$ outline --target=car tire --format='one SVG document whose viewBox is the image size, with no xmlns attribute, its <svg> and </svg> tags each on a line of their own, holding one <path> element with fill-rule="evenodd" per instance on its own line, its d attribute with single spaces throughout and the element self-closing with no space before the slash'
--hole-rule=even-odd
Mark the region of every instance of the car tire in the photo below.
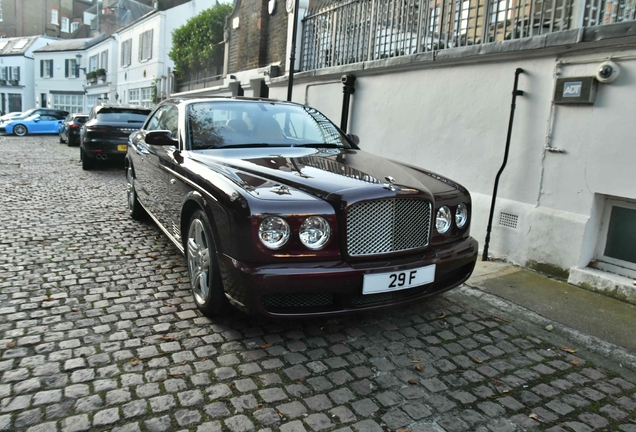
<svg viewBox="0 0 636 432">
<path fill-rule="evenodd" d="M 227 310 L 228 302 L 225 296 L 217 259 L 216 249 L 208 218 L 202 210 L 196 210 L 189 221 L 185 247 L 187 265 L 192 293 L 197 306 L 207 317 L 216 316 Z"/>
<path fill-rule="evenodd" d="M 80 157 L 82 164 L 82 169 L 85 170 L 90 170 L 94 167 L 94 163 L 90 158 L 86 156 L 85 152 L 80 147 Z"/>
<path fill-rule="evenodd" d="M 14 126 L 13 131 L 16 136 L 23 136 L 27 135 L 28 131 L 27 127 L 21 124 L 19 124 Z"/>
<path fill-rule="evenodd" d="M 132 167 L 128 166 L 126 170 L 126 176 L 127 198 L 129 213 L 132 218 L 136 220 L 141 220 L 146 216 L 146 212 L 138 200 L 134 186 L 134 176 Z"/>
</svg>

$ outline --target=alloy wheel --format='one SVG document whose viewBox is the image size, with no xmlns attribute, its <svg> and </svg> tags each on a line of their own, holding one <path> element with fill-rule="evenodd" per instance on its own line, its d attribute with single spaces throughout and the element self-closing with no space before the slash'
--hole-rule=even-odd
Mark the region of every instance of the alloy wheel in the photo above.
<svg viewBox="0 0 636 432">
<path fill-rule="evenodd" d="M 203 306 L 208 302 L 210 291 L 209 281 L 212 276 L 211 272 L 210 257 L 210 240 L 208 237 L 202 221 L 197 218 L 192 220 L 188 231 L 187 250 L 187 254 L 188 266 L 192 290 L 195 299 L 199 305 Z"/>
<path fill-rule="evenodd" d="M 14 134 L 18 136 L 25 136 L 27 133 L 27 128 L 23 125 L 19 124 L 21 125 L 16 125 L 14 128 Z"/>
</svg>

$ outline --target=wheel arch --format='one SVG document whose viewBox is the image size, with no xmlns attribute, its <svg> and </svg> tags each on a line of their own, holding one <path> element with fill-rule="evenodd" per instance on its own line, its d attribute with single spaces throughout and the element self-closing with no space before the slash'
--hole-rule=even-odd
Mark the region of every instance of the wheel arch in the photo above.
<svg viewBox="0 0 636 432">
<path fill-rule="evenodd" d="M 197 191 L 191 191 L 186 197 L 181 211 L 180 220 L 181 241 L 185 251 L 187 247 L 187 234 L 191 217 L 198 210 L 204 211 L 210 223 L 210 227 L 213 237 L 217 254 L 220 254 L 224 250 L 220 234 L 218 230 L 218 226 L 219 218 L 223 218 L 225 214 L 218 204 L 212 202 Z"/>
<path fill-rule="evenodd" d="M 25 124 L 19 123 L 13 126 L 13 134 L 16 135 L 17 135 L 15 131 L 16 127 L 23 126 L 25 130 L 25 135 L 29 133 L 29 129 L 28 128 Z"/>
</svg>

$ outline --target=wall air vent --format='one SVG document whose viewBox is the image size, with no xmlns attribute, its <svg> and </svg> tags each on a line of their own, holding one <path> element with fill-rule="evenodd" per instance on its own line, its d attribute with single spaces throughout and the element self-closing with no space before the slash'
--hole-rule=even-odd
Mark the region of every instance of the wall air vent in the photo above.
<svg viewBox="0 0 636 432">
<path fill-rule="evenodd" d="M 502 212 L 500 213 L 499 224 L 502 226 L 511 228 L 515 229 L 517 228 L 518 220 L 518 215 L 511 214 L 511 213 Z"/>
</svg>

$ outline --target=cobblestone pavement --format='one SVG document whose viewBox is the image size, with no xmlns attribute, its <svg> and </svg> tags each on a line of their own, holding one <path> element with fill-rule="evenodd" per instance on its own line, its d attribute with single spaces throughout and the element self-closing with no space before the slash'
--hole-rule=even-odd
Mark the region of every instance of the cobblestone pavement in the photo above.
<svg viewBox="0 0 636 432">
<path fill-rule="evenodd" d="M 82 172 L 77 150 L 58 143 L 56 137 L 0 138 L 1 233 L 0 254 L 0 430 L 23 431 L 215 431 L 244 432 L 266 430 L 289 432 L 316 431 L 502 431 L 525 430 L 575 431 L 606 430 L 636 431 L 636 389 L 633 383 L 536 335 L 523 333 L 504 317 L 487 316 L 477 305 L 461 306 L 445 297 L 404 310 L 332 320 L 272 321 L 235 312 L 213 322 L 199 315 L 190 295 L 184 259 L 151 222 L 139 223 L 128 218 L 125 205 L 125 182 L 123 169 L 113 168 Z"/>
</svg>

